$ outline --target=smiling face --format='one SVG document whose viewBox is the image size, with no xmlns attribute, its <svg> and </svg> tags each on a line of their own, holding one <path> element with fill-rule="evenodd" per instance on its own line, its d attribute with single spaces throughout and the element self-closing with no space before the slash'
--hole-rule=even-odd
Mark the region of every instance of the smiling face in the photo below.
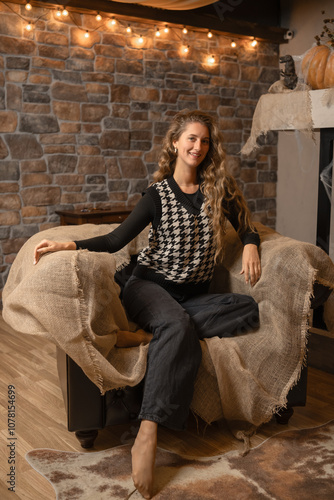
<svg viewBox="0 0 334 500">
<path fill-rule="evenodd" d="M 188 124 L 177 141 L 173 141 L 173 146 L 178 149 L 176 164 L 177 168 L 183 167 L 192 168 L 197 168 L 205 158 L 209 150 L 210 144 L 210 136 L 208 127 L 199 122 L 193 122 Z"/>
</svg>

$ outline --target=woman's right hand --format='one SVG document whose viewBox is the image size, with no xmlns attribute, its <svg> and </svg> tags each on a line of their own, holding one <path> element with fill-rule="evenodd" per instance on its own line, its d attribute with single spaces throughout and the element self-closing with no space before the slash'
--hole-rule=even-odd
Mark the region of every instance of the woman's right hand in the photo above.
<svg viewBox="0 0 334 500">
<path fill-rule="evenodd" d="M 42 255 L 49 252 L 55 252 L 63 250 L 76 250 L 76 244 L 73 242 L 58 242 L 44 239 L 35 247 L 34 252 L 34 265 L 37 264 L 41 256 Z"/>
</svg>

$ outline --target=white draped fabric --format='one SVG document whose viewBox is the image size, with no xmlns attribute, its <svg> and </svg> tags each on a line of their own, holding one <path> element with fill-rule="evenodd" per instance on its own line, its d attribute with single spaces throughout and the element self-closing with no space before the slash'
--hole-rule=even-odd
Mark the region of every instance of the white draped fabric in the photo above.
<svg viewBox="0 0 334 500">
<path fill-rule="evenodd" d="M 153 7 L 170 10 L 187 10 L 199 8 L 207 5 L 215 3 L 215 0 L 145 0 L 141 1 L 125 0 L 115 0 L 118 2 L 122 3 L 137 4 L 145 6 Z"/>
</svg>

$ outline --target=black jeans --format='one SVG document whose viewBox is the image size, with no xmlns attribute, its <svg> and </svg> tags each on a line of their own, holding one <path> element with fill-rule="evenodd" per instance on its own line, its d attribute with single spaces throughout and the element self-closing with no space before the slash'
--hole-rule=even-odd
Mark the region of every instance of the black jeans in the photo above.
<svg viewBox="0 0 334 500">
<path fill-rule="evenodd" d="M 201 360 L 200 339 L 212 337 L 228 337 L 244 333 L 258 326 L 259 316 L 257 303 L 250 296 L 238 294 L 207 294 L 192 297 L 179 303 L 165 290 L 158 284 L 132 276 L 125 286 L 123 293 L 123 302 L 129 317 L 143 329 L 154 334 L 149 347 L 142 405 L 139 418 L 156 422 L 172 429 L 181 430 L 185 428 L 192 398 L 195 380 Z"/>
</svg>

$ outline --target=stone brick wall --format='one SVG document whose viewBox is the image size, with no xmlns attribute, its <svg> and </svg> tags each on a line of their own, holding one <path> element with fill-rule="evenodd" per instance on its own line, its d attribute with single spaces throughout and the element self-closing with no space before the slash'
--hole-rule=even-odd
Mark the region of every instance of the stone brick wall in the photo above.
<svg viewBox="0 0 334 500">
<path fill-rule="evenodd" d="M 181 53 L 180 28 L 158 38 L 154 38 L 154 25 L 145 23 L 131 25 L 146 38 L 141 48 L 136 37 L 127 34 L 123 25 L 111 28 L 106 22 L 98 28 L 94 16 L 74 14 L 66 20 L 58 21 L 53 10 L 34 8 L 29 15 L 36 23 L 31 33 L 25 30 L 25 22 L 15 13 L 28 17 L 23 5 L 11 4 L 12 10 L 0 3 L 0 290 L 4 285 L 10 266 L 23 243 L 34 233 L 59 224 L 55 209 L 133 206 L 151 179 L 162 140 L 171 118 L 178 110 L 198 108 L 218 116 L 231 169 L 241 185 L 255 219 L 274 227 L 275 223 L 277 158 L 275 142 L 262 148 L 259 156 L 253 160 L 241 158 L 239 152 L 249 134 L 253 112 L 258 99 L 279 76 L 278 63 L 278 46 L 264 43 L 252 49 L 248 40 L 241 41 L 235 49 L 231 48 L 229 38 L 215 35 L 210 41 L 205 34 L 189 30 L 186 42 L 191 47 L 188 54 Z M 205 61 L 210 53 L 215 55 L 217 63 L 210 65 Z M 88 39 L 83 36 L 86 29 L 92 30 Z"/>
</svg>

